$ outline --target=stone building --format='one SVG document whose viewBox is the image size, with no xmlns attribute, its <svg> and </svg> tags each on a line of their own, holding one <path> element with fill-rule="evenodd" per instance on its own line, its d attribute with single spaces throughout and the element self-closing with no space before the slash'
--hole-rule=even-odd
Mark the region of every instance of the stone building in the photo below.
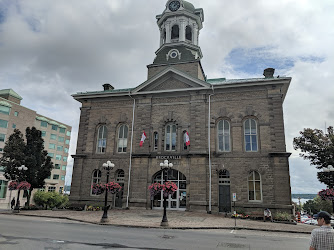
<svg viewBox="0 0 334 250">
<path fill-rule="evenodd" d="M 35 111 L 21 105 L 22 97 L 13 90 L 11 89 L 2 89 L 0 92 L 0 158 L 2 155 L 4 146 L 6 141 L 14 131 L 14 129 L 19 129 L 25 136 L 25 131 L 27 127 L 35 127 L 42 132 L 45 148 L 51 157 L 55 167 L 52 171 L 50 178 L 45 180 L 46 184 L 43 190 L 63 193 L 65 184 L 65 179 L 71 132 L 71 126 L 62 123 L 41 115 Z M 0 208 L 9 208 L 12 197 L 17 197 L 17 191 L 8 191 L 8 181 L 4 176 L 3 167 L 0 166 Z M 26 193 L 21 192 L 21 204 L 25 204 L 22 199 L 26 197 Z"/>
<path fill-rule="evenodd" d="M 274 77 L 274 68 L 265 69 L 263 78 L 230 80 L 225 78 L 208 79 L 201 64 L 202 53 L 199 44 L 199 31 L 203 28 L 204 14 L 202 9 L 197 9 L 188 2 L 180 0 L 169 0 L 163 13 L 157 16 L 157 23 L 160 30 L 160 47 L 152 64 L 148 65 L 148 79 L 135 88 L 127 89 L 115 89 L 109 84 L 104 84 L 101 91 L 77 93 L 73 95 L 74 99 L 82 103 L 77 148 L 74 164 L 70 202 L 91 205 L 103 203 L 104 195 L 92 195 L 91 184 L 106 181 L 106 172 L 101 165 L 109 160 L 115 164 L 115 168 L 111 171 L 111 180 L 118 182 L 124 187 L 122 192 L 110 198 L 109 203 L 115 207 L 162 209 L 162 193 L 150 198 L 148 187 L 152 182 L 163 182 L 160 164 L 166 159 L 174 165 L 168 172 L 168 179 L 176 183 L 179 189 L 174 195 L 168 197 L 168 209 L 183 210 L 202 210 L 210 212 L 231 212 L 233 194 L 236 194 L 236 211 L 261 211 L 265 208 L 290 212 L 292 210 L 288 159 L 291 154 L 286 152 L 282 106 L 291 80 L 291 77 Z M 139 143 L 145 130 L 146 138 L 141 148 Z"/>
</svg>

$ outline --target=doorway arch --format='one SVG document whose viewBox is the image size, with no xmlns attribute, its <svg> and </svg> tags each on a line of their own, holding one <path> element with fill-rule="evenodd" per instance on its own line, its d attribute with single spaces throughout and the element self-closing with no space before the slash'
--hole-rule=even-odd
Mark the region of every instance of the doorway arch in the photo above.
<svg viewBox="0 0 334 250">
<path fill-rule="evenodd" d="M 171 181 L 177 185 L 178 189 L 173 195 L 169 195 L 167 199 L 167 209 L 170 210 L 186 210 L 186 185 L 187 185 L 186 181 L 186 177 L 184 174 L 177 170 L 173 169 L 169 169 L 167 172 L 167 181 Z M 164 193 L 160 192 L 150 199 L 152 199 L 152 208 L 155 209 L 163 209 L 163 194 Z M 164 184 L 163 171 L 161 170 L 157 172 L 152 176 L 152 183 L 159 183 Z"/>
</svg>

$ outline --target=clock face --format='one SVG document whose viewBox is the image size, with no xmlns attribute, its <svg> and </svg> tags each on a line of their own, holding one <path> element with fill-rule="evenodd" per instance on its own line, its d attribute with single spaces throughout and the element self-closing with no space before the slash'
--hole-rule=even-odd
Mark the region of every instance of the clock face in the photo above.
<svg viewBox="0 0 334 250">
<path fill-rule="evenodd" d="M 175 11 L 179 9 L 180 5 L 180 2 L 178 1 L 172 1 L 171 3 L 170 1 L 169 8 L 171 11 Z"/>
</svg>

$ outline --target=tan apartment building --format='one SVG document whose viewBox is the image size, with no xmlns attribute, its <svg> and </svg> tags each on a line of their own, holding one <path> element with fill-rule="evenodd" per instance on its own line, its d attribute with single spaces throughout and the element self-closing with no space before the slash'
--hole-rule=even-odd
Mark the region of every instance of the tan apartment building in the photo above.
<svg viewBox="0 0 334 250">
<path fill-rule="evenodd" d="M 51 173 L 51 176 L 46 180 L 45 191 L 63 193 L 65 185 L 65 179 L 71 132 L 71 127 L 63 123 L 54 120 L 54 119 L 40 115 L 35 111 L 21 105 L 22 97 L 13 90 L 11 89 L 0 90 L 0 158 L 2 155 L 5 142 L 14 131 L 14 129 L 19 129 L 24 135 L 26 127 L 36 127 L 37 129 L 42 131 L 42 136 L 44 140 L 44 146 L 52 160 L 55 166 Z M 4 176 L 3 167 L 0 167 L 0 208 L 9 208 L 10 199 L 17 196 L 17 191 L 8 191 L 8 181 Z M 21 204 L 24 204 L 26 194 L 22 192 Z"/>
</svg>

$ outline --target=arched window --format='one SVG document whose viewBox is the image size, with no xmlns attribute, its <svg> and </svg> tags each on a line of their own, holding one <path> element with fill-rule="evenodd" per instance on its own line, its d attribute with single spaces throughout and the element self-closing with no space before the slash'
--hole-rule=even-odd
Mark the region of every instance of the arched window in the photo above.
<svg viewBox="0 0 334 250">
<path fill-rule="evenodd" d="M 229 171 L 225 170 L 220 170 L 219 173 L 219 184 L 231 185 L 230 184 L 230 175 Z"/>
<path fill-rule="evenodd" d="M 176 125 L 172 124 L 168 124 L 165 129 L 166 133 L 165 140 L 165 150 L 168 151 L 172 151 L 176 150 Z"/>
<path fill-rule="evenodd" d="M 118 151 L 119 153 L 124 152 L 126 152 L 127 148 L 127 141 L 128 133 L 128 129 L 127 125 L 122 125 L 119 127 L 118 136 Z"/>
<path fill-rule="evenodd" d="M 190 26 L 187 26 L 186 29 L 186 40 L 192 41 L 192 30 Z"/>
<path fill-rule="evenodd" d="M 124 179 L 125 175 L 124 170 L 121 170 L 121 169 L 117 171 L 116 178 L 116 182 L 120 183 L 124 183 Z"/>
<path fill-rule="evenodd" d="M 155 152 L 157 149 L 158 151 L 158 147 L 159 139 L 158 132 L 154 132 L 153 138 L 154 142 L 153 141 L 154 147 Z"/>
<path fill-rule="evenodd" d="M 256 171 L 253 171 L 249 173 L 248 180 L 248 187 L 249 197 L 249 201 L 262 201 L 262 187 L 261 178 L 260 174 Z"/>
<path fill-rule="evenodd" d="M 101 182 L 101 177 L 102 175 L 100 170 L 94 170 L 92 176 L 91 187 L 93 184 L 97 184 Z M 93 194 L 91 189 L 91 195 L 95 195 L 97 194 Z"/>
<path fill-rule="evenodd" d="M 230 123 L 226 120 L 222 120 L 218 122 L 218 151 L 225 152 L 227 152 L 231 150 L 230 141 Z"/>
<path fill-rule="evenodd" d="M 245 145 L 245 150 L 248 152 L 253 151 L 258 151 L 257 138 L 257 124 L 255 120 L 253 119 L 247 119 L 244 123 L 244 127 Z"/>
<path fill-rule="evenodd" d="M 97 153 L 104 153 L 106 152 L 106 148 L 107 132 L 107 127 L 105 126 L 100 126 L 98 130 L 97 148 Z"/>
<path fill-rule="evenodd" d="M 179 37 L 179 27 L 178 25 L 174 25 L 172 28 L 171 35 L 171 39 L 178 39 Z"/>
</svg>

